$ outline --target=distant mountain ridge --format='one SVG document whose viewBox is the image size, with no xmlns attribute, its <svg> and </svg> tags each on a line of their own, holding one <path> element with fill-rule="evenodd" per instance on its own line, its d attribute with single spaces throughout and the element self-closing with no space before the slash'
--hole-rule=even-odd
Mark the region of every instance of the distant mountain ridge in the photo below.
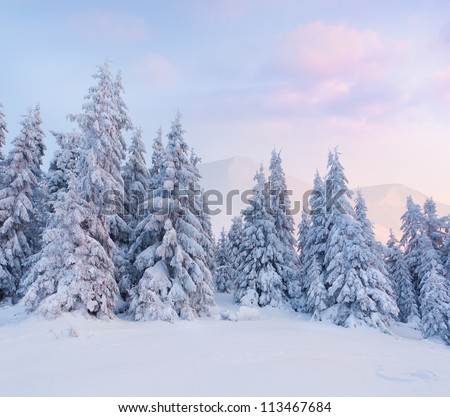
<svg viewBox="0 0 450 417">
<path fill-rule="evenodd" d="M 259 168 L 258 164 L 246 157 L 235 157 L 202 164 L 198 167 L 202 176 L 201 183 L 205 190 L 217 190 L 223 195 L 223 204 L 211 207 L 221 209 L 221 213 L 212 216 L 213 229 L 217 237 L 222 227 L 228 228 L 232 217 L 239 214 L 246 206 L 240 197 L 246 190 L 251 190 L 254 184 L 254 175 Z M 374 224 L 374 228 L 377 239 L 385 243 L 389 235 L 390 227 L 394 232 L 400 238 L 400 217 L 405 211 L 407 195 L 411 195 L 415 202 L 422 205 L 428 196 L 421 192 L 401 184 L 382 184 L 373 186 L 359 187 L 366 200 L 368 208 L 368 217 Z M 287 185 L 292 192 L 291 200 L 296 202 L 303 206 L 303 199 L 304 193 L 312 188 L 311 184 L 286 172 Z M 450 214 L 450 205 L 435 201 L 440 216 Z M 301 210 L 295 216 L 295 222 L 299 222 L 301 215 Z M 210 201 L 217 201 L 212 196 Z M 265 172 L 268 173 L 267 166 Z"/>
</svg>

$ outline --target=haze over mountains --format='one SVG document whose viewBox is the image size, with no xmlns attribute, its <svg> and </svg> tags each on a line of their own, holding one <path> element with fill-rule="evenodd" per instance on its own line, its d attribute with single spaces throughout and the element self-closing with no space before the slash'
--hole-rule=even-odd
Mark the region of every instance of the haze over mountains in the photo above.
<svg viewBox="0 0 450 417">
<path fill-rule="evenodd" d="M 242 209 L 246 207 L 244 192 L 252 189 L 254 182 L 253 178 L 260 165 L 246 157 L 237 156 L 232 158 L 201 164 L 199 168 L 202 176 L 202 185 L 205 190 L 217 190 L 223 195 L 223 204 L 212 205 L 210 209 L 220 209 L 220 213 L 211 216 L 215 235 L 217 236 L 222 227 L 228 228 L 232 217 L 239 214 Z M 367 202 L 369 219 L 374 223 L 374 228 L 377 238 L 384 243 L 388 240 L 390 227 L 400 238 L 400 218 L 405 210 L 407 196 L 411 195 L 415 202 L 422 205 L 427 197 L 433 197 L 401 184 L 381 184 L 373 186 L 361 187 L 360 188 Z M 285 172 L 288 186 L 292 191 L 291 201 L 295 201 L 299 206 L 303 207 L 303 198 L 306 192 L 312 188 L 310 183 Z M 435 201 L 439 216 L 450 214 L 450 205 Z M 299 222 L 301 215 L 301 210 L 296 210 L 295 221 Z M 210 201 L 218 201 L 215 197 L 211 196 Z M 311 182 L 315 173 L 311 172 Z M 353 178 L 349 178 L 351 187 Z"/>
</svg>

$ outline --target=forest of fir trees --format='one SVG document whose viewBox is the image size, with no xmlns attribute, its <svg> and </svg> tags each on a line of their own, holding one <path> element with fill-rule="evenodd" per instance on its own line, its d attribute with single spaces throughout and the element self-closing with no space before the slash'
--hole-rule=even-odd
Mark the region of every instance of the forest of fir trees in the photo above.
<svg viewBox="0 0 450 417">
<path fill-rule="evenodd" d="M 46 149 L 39 104 L 22 116 L 20 133 L 13 139 L 8 154 L 3 151 L 8 132 L 4 114 L 0 104 L 0 304 L 23 302 L 28 312 L 54 318 L 65 312 L 78 312 L 99 318 L 111 318 L 118 314 L 133 320 L 189 320 L 210 314 L 215 292 L 230 293 L 239 306 L 291 309 L 317 320 L 325 320 L 344 327 L 369 326 L 390 334 L 393 322 L 400 322 L 421 330 L 425 338 L 437 338 L 450 345 L 450 217 L 438 217 L 434 200 L 428 199 L 422 208 L 408 196 L 399 239 L 392 233 L 386 246 L 376 240 L 363 195 L 350 191 L 337 149 L 329 152 L 326 175 L 315 174 L 308 204 L 296 229 L 280 152 L 272 150 L 268 177 L 262 168 L 256 172 L 250 203 L 240 216 L 233 218 L 229 231 L 222 230 L 217 241 L 213 237 L 210 214 L 204 201 L 198 165 L 201 160 L 186 143 L 180 113 L 176 114 L 165 138 L 160 128 L 155 134 L 148 168 L 142 130 L 133 126 L 124 99 L 120 73 L 114 78 L 106 61 L 94 75 L 95 82 L 86 95 L 80 113 L 68 117 L 76 126 L 71 133 L 51 132 L 58 146 L 47 171 L 43 171 L 43 159 Z M 115 202 L 111 211 L 111 195 Z"/>
</svg>

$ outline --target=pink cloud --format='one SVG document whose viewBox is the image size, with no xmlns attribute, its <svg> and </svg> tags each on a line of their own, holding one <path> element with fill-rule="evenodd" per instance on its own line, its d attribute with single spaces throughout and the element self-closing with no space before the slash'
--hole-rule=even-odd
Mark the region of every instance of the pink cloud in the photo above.
<svg viewBox="0 0 450 417">
<path fill-rule="evenodd" d="M 134 41 L 138 41 L 146 38 L 149 34 L 149 30 L 145 21 L 142 17 L 130 14 L 100 10 L 93 10 L 77 14 L 71 18 L 71 25 L 73 29 L 83 36 L 92 40 Z"/>
<path fill-rule="evenodd" d="M 278 44 L 278 61 L 281 67 L 291 72 L 301 72 L 331 78 L 346 75 L 358 75 L 364 78 L 374 78 L 381 72 L 385 55 L 385 49 L 377 32 L 370 30 L 361 31 L 343 24 L 337 24 L 329 25 L 319 21 L 300 26 L 281 37 Z"/>
<path fill-rule="evenodd" d="M 313 85 L 305 90 L 301 90 L 292 88 L 288 88 L 280 89 L 269 95 L 267 103 L 277 107 L 285 108 L 298 107 L 306 108 L 314 106 L 318 104 L 325 104 L 348 95 L 351 90 L 351 86 L 349 84 L 336 80 L 327 80 Z"/>
</svg>

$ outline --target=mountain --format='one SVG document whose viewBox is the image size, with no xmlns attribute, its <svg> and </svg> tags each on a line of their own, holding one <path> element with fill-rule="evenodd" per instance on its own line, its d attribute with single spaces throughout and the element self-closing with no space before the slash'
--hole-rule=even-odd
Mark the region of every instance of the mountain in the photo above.
<svg viewBox="0 0 450 417">
<path fill-rule="evenodd" d="M 368 206 L 368 217 L 374 223 L 374 227 L 377 238 L 386 244 L 389 234 L 389 230 L 391 227 L 398 239 L 401 235 L 400 228 L 401 222 L 400 218 L 404 212 L 406 207 L 406 198 L 411 195 L 415 203 L 422 205 L 429 196 L 401 184 L 385 184 L 383 185 L 369 186 L 360 188 Z M 442 216 L 450 214 L 450 205 L 442 203 L 436 201 L 438 214 Z"/>
<path fill-rule="evenodd" d="M 245 157 L 235 157 L 227 159 L 201 164 L 199 168 L 202 178 L 202 186 L 211 193 L 209 201 L 217 203 L 209 207 L 217 212 L 212 215 L 213 230 L 217 236 L 222 227 L 228 228 L 232 217 L 239 214 L 247 205 L 245 201 L 246 196 L 251 190 L 254 183 L 253 177 L 260 166 L 250 159 Z M 376 235 L 379 240 L 385 243 L 389 235 L 390 227 L 400 238 L 400 218 L 405 209 L 407 196 L 411 195 L 415 202 L 422 205 L 428 196 L 423 193 L 400 184 L 385 184 L 373 186 L 360 187 L 368 206 L 368 218 L 373 222 Z M 288 186 L 292 192 L 291 200 L 293 203 L 295 222 L 300 220 L 304 197 L 306 192 L 311 189 L 311 184 L 286 172 L 286 178 Z M 436 202 L 439 215 L 446 215 L 450 213 L 450 205 Z M 265 167 L 266 175 L 268 172 L 267 166 Z"/>
</svg>

